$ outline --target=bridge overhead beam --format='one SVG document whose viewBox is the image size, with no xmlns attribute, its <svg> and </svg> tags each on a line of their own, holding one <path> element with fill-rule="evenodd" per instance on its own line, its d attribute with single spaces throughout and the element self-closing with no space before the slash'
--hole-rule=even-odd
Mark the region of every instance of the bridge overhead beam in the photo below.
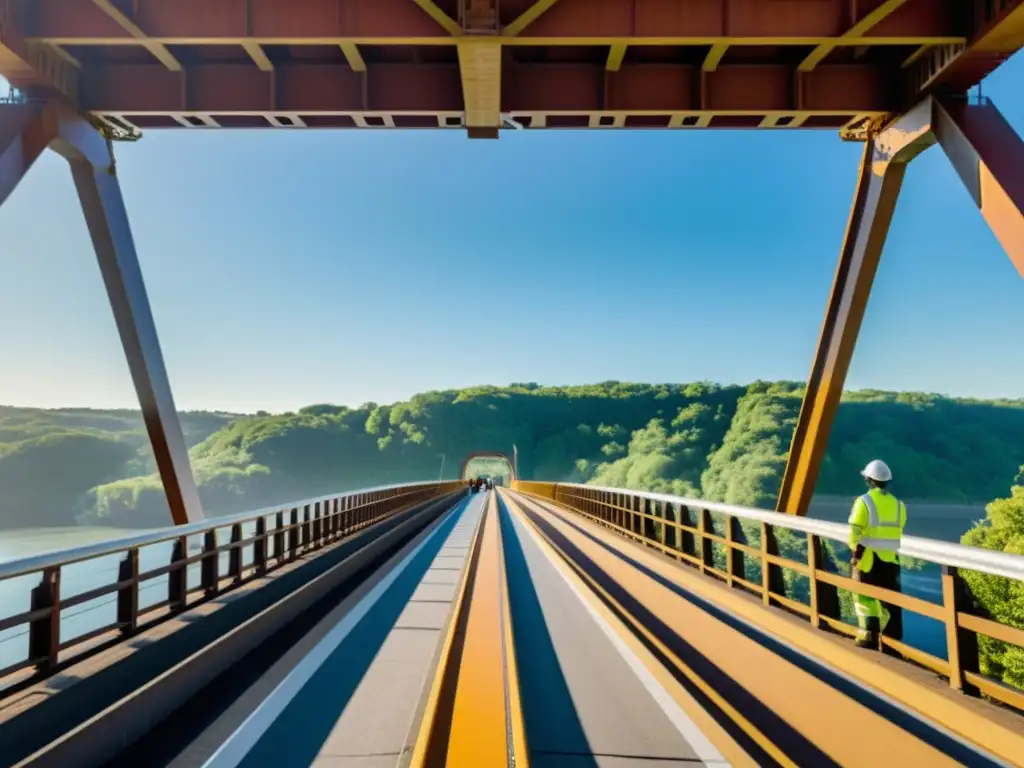
<svg viewBox="0 0 1024 768">
<path fill-rule="evenodd" d="M 808 511 L 864 315 L 908 162 L 935 143 L 940 144 L 1018 271 L 1024 276 L 1024 144 L 992 103 L 943 102 L 930 97 L 867 141 L 851 213 L 808 384 L 794 432 L 776 508 L 781 512 L 804 515 Z"/>
<path fill-rule="evenodd" d="M 58 97 L 77 103 L 79 88 L 79 61 L 60 47 L 45 42 L 27 40 L 22 32 L 26 27 L 25 3 L 14 0 L 7 0 L 5 5 L 0 5 L 0 75 L 6 79 L 16 88 L 31 96 Z"/>
<path fill-rule="evenodd" d="M 711 127 L 756 127 L 767 113 L 786 115 L 789 123 L 810 118 L 816 127 L 839 127 L 858 116 L 883 116 L 895 106 L 882 68 L 822 65 L 805 75 L 799 96 L 792 89 L 793 68 L 779 65 L 718 65 L 714 71 L 701 73 L 702 63 L 654 65 L 620 62 L 617 70 L 607 71 L 605 58 L 595 62 L 530 64 L 516 61 L 514 52 L 501 63 L 501 47 L 491 39 L 470 39 L 452 46 L 452 60 L 428 64 L 374 62 L 362 57 L 363 72 L 346 64 L 339 48 L 337 64 L 287 61 L 260 68 L 239 46 L 244 61 L 190 65 L 186 73 L 174 73 L 157 64 L 127 64 L 89 67 L 84 73 L 83 109 L 97 114 L 117 116 L 144 128 L 168 125 L 159 118 L 171 115 L 209 115 L 217 126 L 219 115 L 228 116 L 224 124 L 231 128 L 233 116 L 306 115 L 322 117 L 318 124 L 337 127 L 352 126 L 352 116 L 374 115 L 427 116 L 442 113 L 473 113 L 478 125 L 497 125 L 496 112 L 549 115 L 549 127 L 586 126 L 588 114 L 622 112 L 625 125 L 650 127 L 695 126 L 702 115 Z"/>
<path fill-rule="evenodd" d="M 504 38 L 517 38 L 518 44 L 537 45 L 541 39 L 571 45 L 596 45 L 628 40 L 637 44 L 702 46 L 727 40 L 741 46 L 797 45 L 805 47 L 833 43 L 838 47 L 963 43 L 962 24 L 950 3 L 927 0 L 910 0 L 861 34 L 848 34 L 856 20 L 848 19 L 849 0 L 800 0 L 798 10 L 774 9 L 775 2 L 720 0 L 693 2 L 638 2 L 634 0 L 502 0 L 497 9 L 499 29 Z M 221 2 L 212 14 L 209 0 L 132 0 L 129 20 L 146 33 L 146 42 L 134 36 L 92 0 L 8 0 L 32 5 L 30 35 L 77 44 L 131 44 L 135 45 L 204 43 L 212 46 L 247 37 L 273 39 L 282 44 L 360 38 L 380 44 L 433 37 L 437 43 L 460 32 L 455 0 L 264 0 L 257 2 Z M 479 0 L 462 0 L 471 6 Z"/>
<path fill-rule="evenodd" d="M 178 524 L 203 520 L 203 513 L 161 351 L 117 175 L 111 145 L 91 123 L 61 103 L 31 103 L 0 106 L 0 204 L 6 199 L 42 152 L 49 147 L 61 154 L 69 163 L 100 268 L 174 522 Z"/>
<path fill-rule="evenodd" d="M 930 94 L 961 93 L 978 83 L 1024 46 L 1024 0 L 968 0 L 962 4 L 968 6 L 966 40 L 961 43 L 931 44 L 922 46 L 911 58 L 913 65 L 910 69 L 911 87 L 914 97 L 918 99 Z"/>
</svg>

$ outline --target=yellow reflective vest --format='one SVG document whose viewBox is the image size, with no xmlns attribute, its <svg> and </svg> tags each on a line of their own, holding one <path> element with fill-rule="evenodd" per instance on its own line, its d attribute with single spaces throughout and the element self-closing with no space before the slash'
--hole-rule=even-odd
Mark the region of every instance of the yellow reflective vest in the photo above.
<svg viewBox="0 0 1024 768">
<path fill-rule="evenodd" d="M 905 504 L 886 490 L 875 488 L 855 500 L 848 520 L 850 528 L 849 544 L 852 550 L 859 544 L 866 549 L 858 565 L 859 569 L 866 572 L 871 570 L 875 554 L 882 560 L 892 563 L 898 562 L 897 549 L 906 523 L 907 513 Z"/>
</svg>

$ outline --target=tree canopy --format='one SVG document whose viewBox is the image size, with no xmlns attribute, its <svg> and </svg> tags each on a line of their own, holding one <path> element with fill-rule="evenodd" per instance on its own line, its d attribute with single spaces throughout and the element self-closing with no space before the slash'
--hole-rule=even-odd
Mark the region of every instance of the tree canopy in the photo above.
<svg viewBox="0 0 1024 768">
<path fill-rule="evenodd" d="M 462 458 L 475 450 L 509 454 L 518 445 L 521 477 L 650 489 L 756 506 L 773 505 L 803 391 L 802 383 L 759 381 L 747 386 L 711 384 L 641 384 L 610 381 L 587 386 L 551 387 L 529 383 L 427 392 L 394 404 L 367 403 L 357 408 L 318 403 L 293 413 L 245 415 L 195 413 L 182 416 L 202 500 L 209 513 L 224 514 L 352 488 L 438 477 L 441 453 L 446 454 L 445 477 L 455 478 Z M 860 391 L 844 395 L 817 488 L 820 494 L 852 495 L 863 487 L 856 471 L 870 459 L 881 455 L 897 470 L 899 490 L 905 497 L 983 503 L 1005 492 L 1006 482 L 1018 472 L 1024 440 L 1024 401 L 970 401 L 927 394 Z M 96 523 L 133 527 L 165 524 L 169 518 L 139 413 L 128 411 L 50 411 L 0 407 L 0 525 Z"/>
</svg>

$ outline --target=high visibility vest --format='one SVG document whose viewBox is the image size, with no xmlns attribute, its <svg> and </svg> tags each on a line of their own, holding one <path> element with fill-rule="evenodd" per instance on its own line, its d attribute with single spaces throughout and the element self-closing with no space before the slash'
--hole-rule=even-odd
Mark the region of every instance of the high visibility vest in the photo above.
<svg viewBox="0 0 1024 768">
<path fill-rule="evenodd" d="M 875 554 L 879 559 L 892 563 L 898 562 L 897 550 L 906 524 L 907 513 L 905 504 L 888 492 L 874 487 L 867 493 L 855 500 L 849 520 L 851 550 L 859 544 L 865 548 L 865 555 L 861 560 L 860 570 L 870 571 Z"/>
</svg>

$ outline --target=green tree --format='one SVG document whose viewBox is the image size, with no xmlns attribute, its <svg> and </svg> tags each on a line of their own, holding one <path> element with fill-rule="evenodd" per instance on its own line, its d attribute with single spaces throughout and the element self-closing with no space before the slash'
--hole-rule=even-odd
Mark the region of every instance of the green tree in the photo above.
<svg viewBox="0 0 1024 768">
<path fill-rule="evenodd" d="M 986 508 L 987 518 L 977 524 L 962 537 L 962 543 L 1009 554 L 1024 555 L 1024 466 L 1022 466 L 1008 497 L 993 500 Z M 976 602 L 992 620 L 1014 627 L 1024 629 L 1024 582 L 968 571 L 960 571 Z M 979 636 L 981 671 L 1010 685 L 1024 690 L 1024 649 L 995 639 Z"/>
</svg>

